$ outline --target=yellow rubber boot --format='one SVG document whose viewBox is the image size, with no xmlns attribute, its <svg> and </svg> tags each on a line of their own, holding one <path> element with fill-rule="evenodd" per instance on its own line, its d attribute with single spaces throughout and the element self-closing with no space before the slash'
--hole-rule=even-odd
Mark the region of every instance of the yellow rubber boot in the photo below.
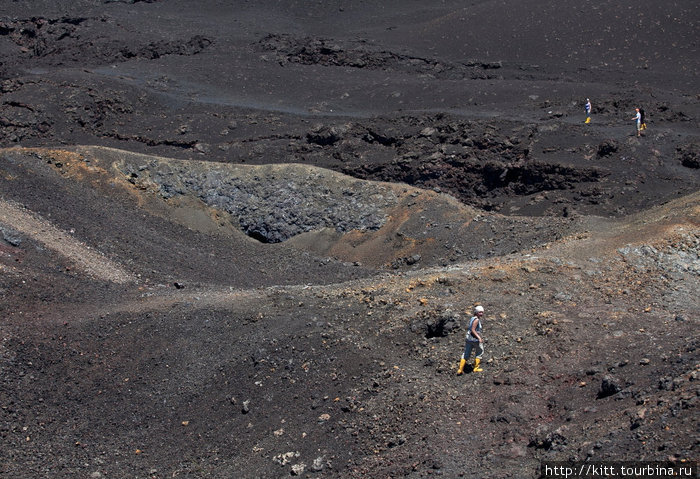
<svg viewBox="0 0 700 479">
<path fill-rule="evenodd" d="M 589 116 L 587 119 L 586 117 L 585 123 L 587 124 L 591 122 L 591 118 Z"/>
<path fill-rule="evenodd" d="M 481 359 L 477 358 L 475 360 L 475 364 L 473 370 L 473 372 L 480 372 L 484 370 L 480 367 L 480 365 Z"/>
<path fill-rule="evenodd" d="M 465 367 L 467 361 L 465 359 L 461 359 L 460 362 L 459 368 L 457 374 L 458 375 L 462 375 L 464 371 L 464 367 Z"/>
</svg>

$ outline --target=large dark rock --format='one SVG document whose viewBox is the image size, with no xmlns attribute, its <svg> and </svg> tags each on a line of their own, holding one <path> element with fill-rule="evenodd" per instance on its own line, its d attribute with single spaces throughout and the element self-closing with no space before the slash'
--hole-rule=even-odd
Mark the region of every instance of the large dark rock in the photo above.
<svg viewBox="0 0 700 479">
<path fill-rule="evenodd" d="M 610 139 L 606 139 L 598 145 L 597 155 L 600 157 L 604 157 L 612 155 L 618 151 L 619 147 L 618 143 L 614 140 Z"/>
<path fill-rule="evenodd" d="M 696 169 L 700 169 L 700 146 L 694 143 L 692 144 L 685 145 L 677 148 L 677 156 L 680 160 L 682 165 L 688 168 Z"/>
</svg>

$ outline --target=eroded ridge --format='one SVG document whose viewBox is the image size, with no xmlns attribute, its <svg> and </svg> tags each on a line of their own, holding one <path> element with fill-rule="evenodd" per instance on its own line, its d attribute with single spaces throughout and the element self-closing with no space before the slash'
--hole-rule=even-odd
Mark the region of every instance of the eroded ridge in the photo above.
<svg viewBox="0 0 700 479">
<path fill-rule="evenodd" d="M 135 277 L 113 261 L 76 239 L 68 232 L 54 226 L 45 219 L 16 204 L 0 199 L 0 223 L 5 225 L 39 242 L 46 247 L 59 253 L 74 262 L 78 269 L 95 278 L 120 284 L 124 284 L 135 281 Z"/>
</svg>

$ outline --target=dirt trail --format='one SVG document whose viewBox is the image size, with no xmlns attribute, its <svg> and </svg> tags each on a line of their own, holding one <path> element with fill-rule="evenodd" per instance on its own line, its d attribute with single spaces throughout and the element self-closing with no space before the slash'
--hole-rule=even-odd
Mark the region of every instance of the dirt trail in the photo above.
<svg viewBox="0 0 700 479">
<path fill-rule="evenodd" d="M 301 297 L 324 293 L 333 296 L 345 291 L 355 291 L 381 288 L 392 293 L 396 299 L 406 300 L 406 294 L 416 282 L 430 283 L 438 278 L 461 277 L 468 273 L 483 272 L 493 269 L 515 269 L 537 258 L 565 257 L 571 263 L 585 263 L 592 257 L 604 257 L 617 254 L 617 249 L 630 244 L 642 244 L 648 241 L 657 242 L 671 239 L 682 233 L 697 231 L 698 225 L 700 192 L 659 207 L 643 215 L 632 217 L 625 221 L 590 218 L 588 230 L 533 250 L 528 254 L 519 253 L 497 259 L 492 258 L 453 264 L 450 268 L 434 267 L 396 273 L 384 273 L 372 277 L 324 285 L 295 285 L 248 289 L 223 288 L 219 286 L 203 286 L 195 289 L 179 290 L 151 288 L 139 298 L 110 305 L 105 303 L 100 309 L 101 314 L 128 313 L 168 310 L 179 305 L 196 310 L 213 309 L 228 310 L 242 302 L 254 302 L 278 294 Z"/>
<path fill-rule="evenodd" d="M 96 251 L 72 237 L 70 233 L 55 227 L 50 222 L 23 208 L 8 201 L 0 200 L 0 222 L 28 236 L 69 259 L 75 263 L 77 268 L 96 279 L 122 284 L 136 281 L 135 277 L 120 266 Z"/>
</svg>

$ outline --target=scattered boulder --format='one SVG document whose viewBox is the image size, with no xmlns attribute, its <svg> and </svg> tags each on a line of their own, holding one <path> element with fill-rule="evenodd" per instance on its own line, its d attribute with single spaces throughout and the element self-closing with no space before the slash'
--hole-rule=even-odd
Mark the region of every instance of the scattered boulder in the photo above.
<svg viewBox="0 0 700 479">
<path fill-rule="evenodd" d="M 640 408 L 636 413 L 630 416 L 630 429 L 636 429 L 640 427 L 644 423 L 647 416 L 647 408 Z"/>
<path fill-rule="evenodd" d="M 415 265 L 421 261 L 422 257 L 420 254 L 415 254 L 410 256 L 399 258 L 392 261 L 391 265 L 393 269 L 398 269 L 404 265 L 409 266 Z"/>
<path fill-rule="evenodd" d="M 296 458 L 300 457 L 300 453 L 297 451 L 289 451 L 291 452 L 282 453 L 277 455 L 273 457 L 273 461 L 283 466 L 288 464 Z"/>
<path fill-rule="evenodd" d="M 302 463 L 300 463 L 292 466 L 291 470 L 291 474 L 294 476 L 299 476 L 303 475 L 306 469 L 306 464 Z"/>
<path fill-rule="evenodd" d="M 598 145 L 597 155 L 600 157 L 604 157 L 609 156 L 617 152 L 619 148 L 618 144 L 615 140 L 611 139 L 607 139 L 602 142 Z"/>
<path fill-rule="evenodd" d="M 700 169 L 700 145 L 693 143 L 676 148 L 676 155 L 679 159 L 682 165 L 688 168 L 696 169 Z"/>
<path fill-rule="evenodd" d="M 5 242 L 12 246 L 17 247 L 21 246 L 22 239 L 19 233 L 12 229 L 3 227 L 0 227 L 0 234 Z"/>
<path fill-rule="evenodd" d="M 555 294 L 554 299 L 558 300 L 559 301 L 571 301 L 573 297 L 571 296 L 573 295 L 563 292 L 559 292 Z"/>
<path fill-rule="evenodd" d="M 436 134 L 437 132 L 436 128 L 432 127 L 426 127 L 421 130 L 420 135 L 420 136 L 425 137 L 430 137 Z"/>
<path fill-rule="evenodd" d="M 675 388 L 675 384 L 674 383 L 673 378 L 666 376 L 659 378 L 658 389 L 661 390 L 670 391 L 674 389 Z"/>
<path fill-rule="evenodd" d="M 415 332 L 422 332 L 426 339 L 434 338 L 445 337 L 453 331 L 458 328 L 458 315 L 451 311 L 438 312 L 430 311 L 421 314 L 412 324 L 411 329 Z"/>
<path fill-rule="evenodd" d="M 601 382 L 601 386 L 597 396 L 599 400 L 600 399 L 614 395 L 618 393 L 622 390 L 622 387 L 617 379 L 609 375 L 603 377 Z"/>
<path fill-rule="evenodd" d="M 326 465 L 327 462 L 323 456 L 320 456 L 313 460 L 311 467 L 309 468 L 314 472 L 319 472 L 323 470 Z"/>
<path fill-rule="evenodd" d="M 329 126 L 321 125 L 306 134 L 307 142 L 323 146 L 332 145 L 342 140 L 345 129 L 337 126 Z"/>
<path fill-rule="evenodd" d="M 407 256 L 402 258 L 398 258 L 391 262 L 391 267 L 394 269 L 398 269 L 404 266 L 412 266 L 420 262 L 422 256 L 418 254 L 413 254 L 415 255 Z"/>
<path fill-rule="evenodd" d="M 532 436 L 528 445 L 537 449 L 543 449 L 549 451 L 561 451 L 566 448 L 567 440 L 563 433 L 565 429 L 564 426 L 560 427 L 554 431 L 550 431 L 547 426 L 539 426 Z"/>
<path fill-rule="evenodd" d="M 396 447 L 402 445 L 406 442 L 406 436 L 402 434 L 399 435 L 390 439 L 387 444 L 389 448 L 391 448 Z"/>
</svg>

